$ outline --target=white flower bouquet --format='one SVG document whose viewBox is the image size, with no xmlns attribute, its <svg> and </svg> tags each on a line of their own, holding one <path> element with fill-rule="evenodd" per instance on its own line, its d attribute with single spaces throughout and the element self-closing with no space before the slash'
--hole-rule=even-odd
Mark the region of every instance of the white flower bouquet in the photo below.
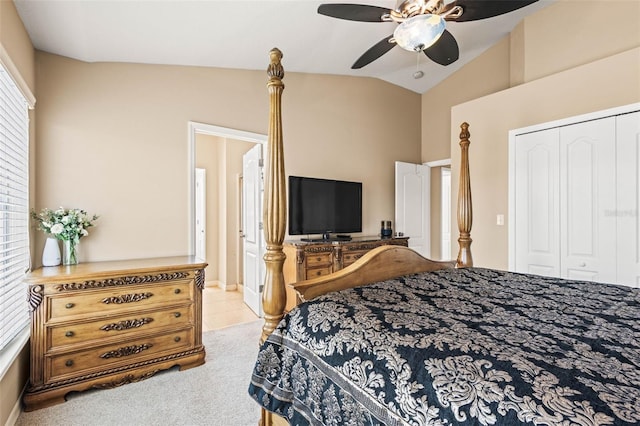
<svg viewBox="0 0 640 426">
<path fill-rule="evenodd" d="M 62 263 L 77 263 L 76 250 L 76 246 L 81 238 L 89 234 L 87 228 L 94 226 L 94 221 L 98 219 L 97 215 L 89 216 L 87 212 L 81 209 L 66 209 L 62 207 L 54 211 L 45 207 L 39 214 L 32 210 L 31 215 L 34 220 L 38 222 L 38 229 L 64 242 L 66 250 L 70 251 L 67 261 Z"/>
</svg>

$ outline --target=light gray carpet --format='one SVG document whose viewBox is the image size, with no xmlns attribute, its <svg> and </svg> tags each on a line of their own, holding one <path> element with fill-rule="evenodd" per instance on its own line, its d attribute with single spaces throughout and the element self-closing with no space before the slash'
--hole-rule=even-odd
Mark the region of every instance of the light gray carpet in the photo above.
<svg viewBox="0 0 640 426">
<path fill-rule="evenodd" d="M 46 425 L 83 426 L 119 425 L 144 426 L 166 425 L 187 426 L 191 425 L 254 426 L 258 424 L 260 414 L 259 405 L 249 397 L 247 391 L 253 366 L 258 350 L 258 343 L 262 325 L 262 320 L 203 333 L 203 341 L 207 352 L 205 365 L 180 372 L 175 368 L 158 374 L 146 380 L 112 389 L 69 394 L 67 402 L 55 406 L 20 414 L 16 426 Z"/>
</svg>

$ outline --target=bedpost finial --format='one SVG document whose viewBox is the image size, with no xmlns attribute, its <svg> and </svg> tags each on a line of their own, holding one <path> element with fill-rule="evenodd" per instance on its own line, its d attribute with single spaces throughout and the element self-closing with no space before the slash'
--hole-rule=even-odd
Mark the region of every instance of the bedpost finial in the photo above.
<svg viewBox="0 0 640 426">
<path fill-rule="evenodd" d="M 470 134 L 468 130 L 469 126 L 470 125 L 466 122 L 463 122 L 460 127 L 461 127 L 461 131 L 459 137 L 461 141 L 464 140 L 468 140 L 470 136 Z"/>
<path fill-rule="evenodd" d="M 283 56 L 282 52 L 277 48 L 271 49 L 269 54 L 270 56 L 270 63 L 267 69 L 267 73 L 271 79 L 282 79 L 284 76 L 284 70 L 281 64 L 281 60 Z"/>
</svg>

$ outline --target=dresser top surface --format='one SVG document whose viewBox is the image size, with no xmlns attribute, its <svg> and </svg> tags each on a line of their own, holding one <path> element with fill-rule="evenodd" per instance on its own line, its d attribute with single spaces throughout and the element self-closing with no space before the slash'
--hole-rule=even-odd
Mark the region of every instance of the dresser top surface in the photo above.
<svg viewBox="0 0 640 426">
<path fill-rule="evenodd" d="M 202 269 L 207 266 L 207 262 L 194 256 L 176 256 L 170 257 L 136 259 L 80 263 L 76 265 L 64 265 L 49 267 L 42 267 L 34 270 L 29 273 L 26 278 L 26 282 L 31 284 L 54 281 L 74 280 L 89 277 L 94 277 L 116 275 L 124 275 L 144 273 L 155 273 L 170 270 L 174 271 L 181 270 L 187 270 Z"/>
<path fill-rule="evenodd" d="M 404 240 L 408 240 L 409 237 L 398 237 L 382 238 L 378 236 L 362 236 L 358 237 L 353 237 L 348 240 L 336 239 L 338 240 L 325 240 L 311 241 L 293 240 L 289 240 L 285 241 L 285 244 L 295 246 L 304 246 L 316 244 L 327 245 L 327 244 L 338 245 L 346 244 L 374 242 L 385 241 Z"/>
</svg>

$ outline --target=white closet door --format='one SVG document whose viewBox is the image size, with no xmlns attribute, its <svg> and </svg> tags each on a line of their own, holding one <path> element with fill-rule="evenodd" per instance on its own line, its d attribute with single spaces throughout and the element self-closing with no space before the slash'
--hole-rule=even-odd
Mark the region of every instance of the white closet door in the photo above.
<svg viewBox="0 0 640 426">
<path fill-rule="evenodd" d="M 517 136 L 515 144 L 515 216 L 511 219 L 515 221 L 515 271 L 550 276 L 560 276 L 560 250 L 559 219 L 559 178 L 558 174 L 559 144 L 559 130 L 555 128 Z"/>
<path fill-rule="evenodd" d="M 616 282 L 616 218 L 606 212 L 616 208 L 616 165 L 615 116 L 566 126 L 560 128 L 560 186 L 561 278 L 607 282 Z"/>
<path fill-rule="evenodd" d="M 617 117 L 617 208 L 606 212 L 617 220 L 618 253 L 617 273 L 619 283 L 635 287 L 640 287 L 640 228 L 638 207 L 640 198 L 640 174 L 638 173 L 640 161 L 640 112 L 634 112 Z"/>
</svg>

